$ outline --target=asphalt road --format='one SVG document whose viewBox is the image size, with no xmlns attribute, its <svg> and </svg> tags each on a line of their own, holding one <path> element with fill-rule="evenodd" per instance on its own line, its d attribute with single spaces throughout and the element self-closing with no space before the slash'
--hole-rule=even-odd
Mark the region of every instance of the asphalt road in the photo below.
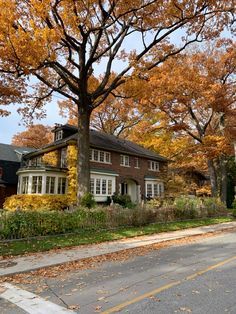
<svg viewBox="0 0 236 314">
<path fill-rule="evenodd" d="M 83 314 L 102 313 L 140 313 L 144 314 L 159 313 L 163 314 L 180 313 L 216 314 L 229 313 L 236 313 L 236 232 L 231 232 L 200 240 L 194 243 L 180 245 L 152 251 L 141 256 L 135 256 L 123 261 L 109 261 L 96 265 L 92 268 L 85 270 L 75 270 L 65 273 L 61 272 L 58 276 L 51 278 L 35 277 L 27 276 L 28 283 L 11 282 L 6 291 L 0 295 L 0 313 L 12 314 L 33 313 L 51 314 L 62 313 L 79 313 Z M 32 300 L 37 300 L 36 304 L 32 305 Z M 14 291 L 16 286 L 22 290 Z M 26 295 L 29 291 L 33 295 Z"/>
</svg>

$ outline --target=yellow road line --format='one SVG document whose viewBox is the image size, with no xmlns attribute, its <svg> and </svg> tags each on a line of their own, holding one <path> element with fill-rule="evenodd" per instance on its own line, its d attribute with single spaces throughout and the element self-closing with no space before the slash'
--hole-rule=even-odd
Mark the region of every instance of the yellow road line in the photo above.
<svg viewBox="0 0 236 314">
<path fill-rule="evenodd" d="M 223 261 L 208 267 L 207 268 L 197 272 L 187 277 L 182 280 L 176 281 L 160 287 L 149 292 L 143 294 L 133 299 L 127 301 L 111 308 L 104 311 L 100 314 L 108 314 L 120 311 L 124 308 L 130 305 L 138 302 L 141 301 L 146 298 L 150 297 L 159 293 L 163 291 L 167 290 L 184 282 L 187 281 L 191 280 L 197 277 L 217 268 L 233 261 L 236 260 L 236 255 L 232 257 L 227 259 Z"/>
</svg>

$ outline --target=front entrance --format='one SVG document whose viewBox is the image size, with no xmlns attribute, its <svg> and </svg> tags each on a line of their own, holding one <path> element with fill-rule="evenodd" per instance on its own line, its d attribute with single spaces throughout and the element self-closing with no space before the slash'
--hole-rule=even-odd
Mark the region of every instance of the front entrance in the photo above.
<svg viewBox="0 0 236 314">
<path fill-rule="evenodd" d="M 134 180 L 130 179 L 126 179 L 125 181 L 121 183 L 121 190 L 120 188 L 121 195 L 129 195 L 131 199 L 132 202 L 137 203 L 139 202 L 140 198 L 140 187 Z"/>
</svg>

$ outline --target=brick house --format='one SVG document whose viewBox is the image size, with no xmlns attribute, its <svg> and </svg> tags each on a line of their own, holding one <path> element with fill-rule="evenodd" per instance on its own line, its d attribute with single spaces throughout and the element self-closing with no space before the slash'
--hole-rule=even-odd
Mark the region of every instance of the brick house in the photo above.
<svg viewBox="0 0 236 314">
<path fill-rule="evenodd" d="M 143 198 L 152 198 L 164 195 L 164 184 L 167 171 L 167 159 L 130 141 L 117 138 L 114 136 L 92 130 L 90 132 L 90 190 L 97 202 L 105 202 L 108 196 L 112 196 L 115 192 L 122 194 L 128 194 L 133 202 L 139 202 Z M 70 125 L 57 125 L 54 130 L 54 142 L 34 152 L 28 154 L 24 156 L 22 166 L 17 173 L 19 177 L 19 183 L 18 194 L 66 194 L 68 182 L 67 154 L 69 145 L 76 145 L 77 137 L 77 128 Z M 49 162 L 48 156 L 54 154 L 53 162 Z"/>
<path fill-rule="evenodd" d="M 30 148 L 20 147 L 19 147 L 12 145 L 11 145 L 0 143 L 0 208 L 2 208 L 2 206 L 5 200 L 5 198 L 11 195 L 16 194 L 17 190 L 17 183 L 18 179 L 16 173 L 20 167 L 20 165 L 23 154 L 29 153 L 30 152 L 34 150 Z"/>
</svg>

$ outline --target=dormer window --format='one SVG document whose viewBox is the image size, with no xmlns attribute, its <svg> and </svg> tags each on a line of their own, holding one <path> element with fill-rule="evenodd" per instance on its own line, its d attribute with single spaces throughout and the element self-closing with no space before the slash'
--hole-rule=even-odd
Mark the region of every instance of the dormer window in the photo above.
<svg viewBox="0 0 236 314">
<path fill-rule="evenodd" d="M 61 140 L 63 137 L 63 130 L 62 130 L 55 132 L 55 141 Z"/>
</svg>

